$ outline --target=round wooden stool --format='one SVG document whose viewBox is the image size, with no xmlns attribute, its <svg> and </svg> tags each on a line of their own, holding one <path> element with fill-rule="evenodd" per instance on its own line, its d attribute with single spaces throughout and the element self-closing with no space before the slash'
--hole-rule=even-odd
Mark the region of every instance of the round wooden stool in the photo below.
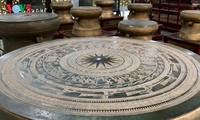
<svg viewBox="0 0 200 120">
<path fill-rule="evenodd" d="M 113 11 L 113 5 L 115 4 L 114 0 L 98 0 L 94 2 L 97 4 L 95 5 L 102 8 L 102 11 L 101 18 L 109 18 L 114 16 Z"/>
<path fill-rule="evenodd" d="M 102 35 L 102 31 L 99 23 L 99 20 L 98 20 L 102 12 L 102 9 L 99 7 L 92 7 L 86 6 L 88 7 L 75 7 L 71 8 L 71 11 L 70 9 L 72 16 L 74 16 L 76 20 L 76 21 L 73 27 L 72 34 L 76 36 L 97 36 Z"/>
<path fill-rule="evenodd" d="M 182 11 L 180 15 L 182 26 L 182 27 L 179 32 L 179 37 L 185 40 L 187 40 L 200 41 L 200 11 L 198 10 L 186 10 Z"/>
<path fill-rule="evenodd" d="M 138 19 L 145 20 L 149 20 L 149 13 L 152 8 L 152 5 L 148 3 L 132 3 L 134 4 L 129 4 L 128 7 L 128 9 L 130 12 L 128 16 L 128 19 L 131 20 Z"/>
<path fill-rule="evenodd" d="M 56 15 L 57 13 L 61 21 L 61 24 L 72 23 L 73 22 L 72 18 L 70 14 L 70 10 L 73 6 L 73 4 L 67 1 L 58 1 L 56 2 L 52 2 L 51 5 L 52 9 L 54 9 L 54 13 L 55 11 Z"/>
<path fill-rule="evenodd" d="M 130 37 L 138 39 L 147 40 L 151 40 L 154 33 L 155 32 L 157 31 L 158 27 L 158 26 L 157 22 L 153 21 L 141 20 L 122 20 L 124 21 L 120 21 L 118 25 L 118 28 L 121 33 L 128 34 Z"/>
</svg>

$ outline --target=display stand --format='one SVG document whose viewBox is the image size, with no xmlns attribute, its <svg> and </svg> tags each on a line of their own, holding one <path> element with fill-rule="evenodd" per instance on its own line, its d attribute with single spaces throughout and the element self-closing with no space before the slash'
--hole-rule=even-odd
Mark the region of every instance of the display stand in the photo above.
<svg viewBox="0 0 200 120">
<path fill-rule="evenodd" d="M 182 39 L 178 37 L 178 33 L 173 33 L 175 34 L 165 35 L 164 34 L 163 39 L 165 43 L 169 43 L 182 47 L 190 50 L 200 55 L 200 42 L 192 41 L 187 41 Z"/>
<path fill-rule="evenodd" d="M 193 9 L 194 9 L 194 5 L 193 7 L 191 3 L 188 3 L 182 0 L 153 0 L 152 3 L 153 6 L 152 11 L 152 20 L 157 21 L 159 23 L 163 24 L 163 28 L 165 28 L 169 30 L 178 31 L 181 27 L 180 20 L 179 15 L 180 17 L 180 13 L 182 10 Z"/>
</svg>

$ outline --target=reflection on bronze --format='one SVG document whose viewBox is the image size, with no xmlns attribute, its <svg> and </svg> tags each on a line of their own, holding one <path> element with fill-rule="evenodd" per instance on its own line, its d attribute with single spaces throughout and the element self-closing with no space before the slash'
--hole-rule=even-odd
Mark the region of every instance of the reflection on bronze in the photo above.
<svg viewBox="0 0 200 120">
<path fill-rule="evenodd" d="M 200 108 L 196 108 L 198 109 L 192 111 L 188 113 L 177 117 L 173 119 L 170 120 L 199 120 L 200 118 L 200 113 L 199 115 L 200 111 Z"/>
<path fill-rule="evenodd" d="M 113 7 L 115 3 L 114 0 L 97 0 L 95 1 L 96 5 L 97 6 L 102 8 L 102 13 L 101 18 L 109 18 L 114 17 L 113 11 Z"/>
<path fill-rule="evenodd" d="M 61 21 L 61 24 L 72 23 L 73 22 L 72 18 L 70 14 L 70 10 L 73 6 L 73 4 L 71 2 L 67 1 L 55 1 L 57 2 L 52 2 L 51 5 L 52 9 L 54 9 L 54 13 L 55 11 L 56 15 L 57 13 Z"/>
<path fill-rule="evenodd" d="M 131 20 L 137 19 L 144 20 L 149 20 L 149 12 L 151 11 L 152 7 L 152 5 L 148 3 L 132 3 L 134 4 L 129 4 L 128 7 L 128 9 L 130 12 L 128 16 L 128 19 Z"/>
<path fill-rule="evenodd" d="M 157 30 L 158 29 L 158 25 L 157 22 L 148 20 L 123 20 L 125 21 L 120 21 L 118 25 L 118 28 L 121 33 L 128 34 L 130 37 L 138 39 L 147 40 L 151 40 L 153 35 Z"/>
<path fill-rule="evenodd" d="M 182 26 L 182 27 L 179 32 L 179 37 L 185 40 L 200 41 L 200 11 L 198 10 L 185 10 L 183 11 L 182 11 L 180 15 Z"/>
<path fill-rule="evenodd" d="M 72 34 L 76 36 L 97 36 L 102 35 L 102 31 L 99 23 L 99 18 L 102 12 L 102 9 L 99 7 L 90 7 L 86 6 L 88 7 L 75 7 L 71 8 L 71 11 L 70 9 L 72 16 L 74 16 L 76 20 L 76 21 L 73 27 Z"/>
<path fill-rule="evenodd" d="M 56 14 L 48 13 L 31 13 L 27 14 L 23 13 L 18 13 L 20 14 L 9 14 L 1 15 L 0 18 L 0 37 L 4 38 L 3 39 L 3 41 L 5 53 L 24 46 L 32 44 L 38 42 L 49 40 L 48 38 L 52 38 L 54 32 L 56 32 L 60 24 L 60 22 L 57 15 Z"/>
</svg>

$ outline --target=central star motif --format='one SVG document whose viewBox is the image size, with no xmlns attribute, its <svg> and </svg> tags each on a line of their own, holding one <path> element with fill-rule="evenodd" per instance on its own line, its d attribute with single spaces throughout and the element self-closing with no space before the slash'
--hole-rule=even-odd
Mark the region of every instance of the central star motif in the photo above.
<svg viewBox="0 0 200 120">
<path fill-rule="evenodd" d="M 104 56 L 103 54 L 99 55 L 95 54 L 96 55 L 90 55 L 84 58 L 83 60 L 85 64 L 91 64 L 89 66 L 96 64 L 96 68 L 98 68 L 100 64 L 104 66 L 106 69 L 106 65 L 108 65 L 112 66 L 112 64 L 116 63 L 117 59 L 112 56 L 106 55 Z"/>
</svg>

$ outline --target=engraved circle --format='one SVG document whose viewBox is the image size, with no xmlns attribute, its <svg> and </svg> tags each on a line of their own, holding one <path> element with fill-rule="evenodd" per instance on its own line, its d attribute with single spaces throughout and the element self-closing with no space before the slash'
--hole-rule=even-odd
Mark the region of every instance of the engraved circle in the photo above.
<svg viewBox="0 0 200 120">
<path fill-rule="evenodd" d="M 127 73 L 136 69 L 140 66 L 140 59 L 136 56 L 132 54 L 126 52 L 115 50 L 95 49 L 96 50 L 90 49 L 88 50 L 80 51 L 71 53 L 61 58 L 60 63 L 60 64 L 62 68 L 71 72 L 79 74 L 88 75 L 95 74 L 95 76 L 110 76 L 121 75 Z M 106 60 L 102 61 L 100 60 L 102 59 L 104 59 L 100 57 L 106 57 L 111 59 L 107 61 Z M 96 59 L 98 60 L 94 60 L 95 59 Z"/>
</svg>

